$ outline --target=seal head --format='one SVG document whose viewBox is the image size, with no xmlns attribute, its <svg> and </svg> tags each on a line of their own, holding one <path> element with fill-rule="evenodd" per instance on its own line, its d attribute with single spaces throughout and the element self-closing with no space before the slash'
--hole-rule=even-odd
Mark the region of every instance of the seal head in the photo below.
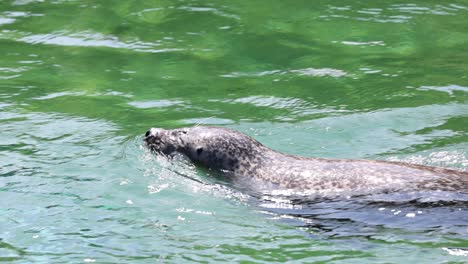
<svg viewBox="0 0 468 264">
<path fill-rule="evenodd" d="M 175 130 L 166 130 L 159 128 L 152 128 L 146 132 L 145 137 L 145 141 L 148 147 L 152 150 L 158 153 L 166 155 L 171 155 L 176 152 L 184 148 L 184 143 L 183 137 L 185 133 L 186 135 L 186 130 L 181 129 Z"/>
<path fill-rule="evenodd" d="M 242 174 L 249 174 L 257 166 L 262 162 L 263 153 L 268 149 L 253 139 L 236 131 L 217 127 L 192 127 L 190 128 L 185 128 L 169 130 L 158 128 L 151 128 L 145 135 L 145 141 L 148 147 L 155 152 L 169 156 L 179 153 L 186 155 L 190 160 L 200 163 L 208 168 L 220 170 L 227 172 L 234 172 Z"/>
</svg>

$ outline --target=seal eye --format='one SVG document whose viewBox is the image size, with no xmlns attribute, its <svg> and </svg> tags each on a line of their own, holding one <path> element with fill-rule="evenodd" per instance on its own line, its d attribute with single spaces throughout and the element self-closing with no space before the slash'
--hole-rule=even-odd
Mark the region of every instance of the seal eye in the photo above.
<svg viewBox="0 0 468 264">
<path fill-rule="evenodd" d="M 203 152 L 203 148 L 198 148 L 197 151 L 198 156 L 199 155 Z"/>
</svg>

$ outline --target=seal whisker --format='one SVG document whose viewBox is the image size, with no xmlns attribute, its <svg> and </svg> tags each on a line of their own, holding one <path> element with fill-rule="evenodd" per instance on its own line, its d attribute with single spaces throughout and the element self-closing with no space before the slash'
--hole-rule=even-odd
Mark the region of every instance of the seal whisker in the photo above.
<svg viewBox="0 0 468 264">
<path fill-rule="evenodd" d="M 170 171 L 180 176 L 190 180 L 201 184 L 206 186 L 210 184 L 208 184 L 200 180 L 184 174 L 172 169 L 170 169 Z"/>
<path fill-rule="evenodd" d="M 202 125 L 202 124 L 206 124 L 208 120 L 212 119 L 213 118 L 215 117 L 213 116 L 209 117 L 206 118 L 202 121 L 197 122 L 194 126 L 194 127 L 198 127 Z"/>
</svg>

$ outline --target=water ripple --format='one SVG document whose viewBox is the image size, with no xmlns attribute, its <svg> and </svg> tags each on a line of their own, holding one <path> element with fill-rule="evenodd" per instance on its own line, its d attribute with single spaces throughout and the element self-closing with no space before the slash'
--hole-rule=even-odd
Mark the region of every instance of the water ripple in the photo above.
<svg viewBox="0 0 468 264">
<path fill-rule="evenodd" d="M 161 43 L 144 42 L 136 39 L 130 42 L 124 42 L 115 36 L 86 31 L 76 33 L 72 33 L 65 31 L 59 31 L 54 33 L 44 34 L 40 34 L 30 35 L 18 38 L 18 41 L 34 44 L 41 44 L 65 46 L 95 47 L 103 47 L 121 49 L 127 49 L 140 52 L 157 53 L 179 51 L 185 50 L 181 48 L 163 48 Z"/>
<path fill-rule="evenodd" d="M 128 104 L 134 107 L 142 109 L 149 108 L 162 108 L 176 105 L 180 105 L 184 104 L 184 101 L 180 100 L 153 100 L 151 101 L 139 101 L 129 102 Z"/>
<path fill-rule="evenodd" d="M 11 24 L 15 22 L 16 22 L 17 18 L 25 17 L 42 16 L 44 15 L 40 14 L 37 14 L 29 12 L 10 11 L 6 11 L 1 14 L 0 15 L 0 25 Z"/>
<path fill-rule="evenodd" d="M 343 70 L 328 68 L 314 68 L 310 67 L 310 68 L 297 69 L 287 70 L 275 70 L 247 73 L 249 72 L 234 72 L 226 74 L 220 75 L 222 77 L 232 78 L 245 77 L 258 77 L 272 75 L 283 75 L 292 73 L 299 76 L 325 77 L 327 76 L 332 77 L 341 77 L 346 76 L 349 74 Z"/>
<path fill-rule="evenodd" d="M 4 73 L 7 75 L 3 76 L 0 75 L 0 79 L 6 80 L 9 79 L 13 79 L 21 76 L 21 72 L 22 73 L 30 69 L 31 68 L 24 66 L 20 66 L 22 67 L 0 67 L 0 74 Z"/>
<path fill-rule="evenodd" d="M 442 16 L 453 15 L 458 12 L 467 10 L 466 7 L 454 4 L 444 5 L 425 6 L 416 4 L 395 4 L 382 8 L 356 8 L 349 6 L 330 6 L 328 10 L 329 14 L 320 16 L 320 18 L 328 20 L 335 19 L 349 19 L 361 21 L 372 21 L 382 23 L 407 23 L 418 15 L 438 15 Z"/>
<path fill-rule="evenodd" d="M 423 86 L 416 88 L 417 90 L 426 91 L 438 91 L 447 93 L 451 96 L 454 96 L 454 92 L 467 92 L 468 94 L 468 87 L 466 87 L 458 85 L 448 85 L 446 86 Z M 411 88 L 413 87 L 409 87 L 407 88 Z"/>
<path fill-rule="evenodd" d="M 140 11 L 134 12 L 129 15 L 135 16 L 139 16 L 140 17 L 145 15 L 146 13 L 159 12 L 170 10 L 181 10 L 189 12 L 202 12 L 211 13 L 218 16 L 231 19 L 239 20 L 241 19 L 238 15 L 229 13 L 226 12 L 214 7 L 186 6 L 182 6 L 178 7 L 174 6 L 168 6 L 168 7 L 146 8 Z"/>
<path fill-rule="evenodd" d="M 369 41 L 365 42 L 349 41 L 341 41 L 340 43 L 345 45 L 358 46 L 385 46 L 385 42 L 383 41 Z M 332 41 L 332 43 L 338 43 L 338 42 L 339 41 Z"/>
<path fill-rule="evenodd" d="M 240 20 L 240 18 L 238 15 L 232 14 L 227 13 L 216 8 L 208 7 L 204 7 L 186 6 L 182 6 L 184 7 L 180 7 L 177 9 L 184 10 L 185 10 L 193 12 L 210 12 L 216 15 L 224 17 L 231 18 L 236 20 Z"/>
<path fill-rule="evenodd" d="M 133 95 L 124 93 L 116 91 L 108 90 L 107 90 L 107 91 L 91 93 L 75 91 L 67 91 L 50 93 L 45 95 L 34 97 L 30 99 L 35 100 L 49 100 L 58 98 L 63 97 L 73 97 L 86 96 L 90 97 L 109 96 L 114 96 L 127 98 L 131 98 L 132 96 Z"/>
<path fill-rule="evenodd" d="M 14 23 L 15 21 L 15 19 L 11 18 L 4 18 L 0 17 L 0 25 L 9 24 Z"/>
</svg>

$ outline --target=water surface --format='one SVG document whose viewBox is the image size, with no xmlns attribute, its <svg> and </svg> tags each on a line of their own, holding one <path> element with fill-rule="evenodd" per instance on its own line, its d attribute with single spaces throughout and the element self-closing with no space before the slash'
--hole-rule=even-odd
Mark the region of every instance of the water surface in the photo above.
<svg viewBox="0 0 468 264">
<path fill-rule="evenodd" d="M 171 128 L 200 124 L 220 125 L 247 133 L 273 149 L 288 153 L 309 156 L 395 160 L 467 170 L 468 164 L 468 49 L 468 5 L 467 1 L 367 2 L 331 1 L 157 1 L 64 1 L 8 0 L 0 2 L 0 214 L 0 261 L 11 263 L 64 263 L 245 262 L 408 263 L 462 263 L 468 261 L 468 208 L 466 196 L 450 193 L 423 193 L 417 201 L 391 195 L 352 199 L 297 201 L 290 197 L 265 195 L 256 197 L 213 178 L 210 172 L 183 162 L 173 163 L 150 154 L 142 146 L 142 135 L 151 126 Z"/>
</svg>

